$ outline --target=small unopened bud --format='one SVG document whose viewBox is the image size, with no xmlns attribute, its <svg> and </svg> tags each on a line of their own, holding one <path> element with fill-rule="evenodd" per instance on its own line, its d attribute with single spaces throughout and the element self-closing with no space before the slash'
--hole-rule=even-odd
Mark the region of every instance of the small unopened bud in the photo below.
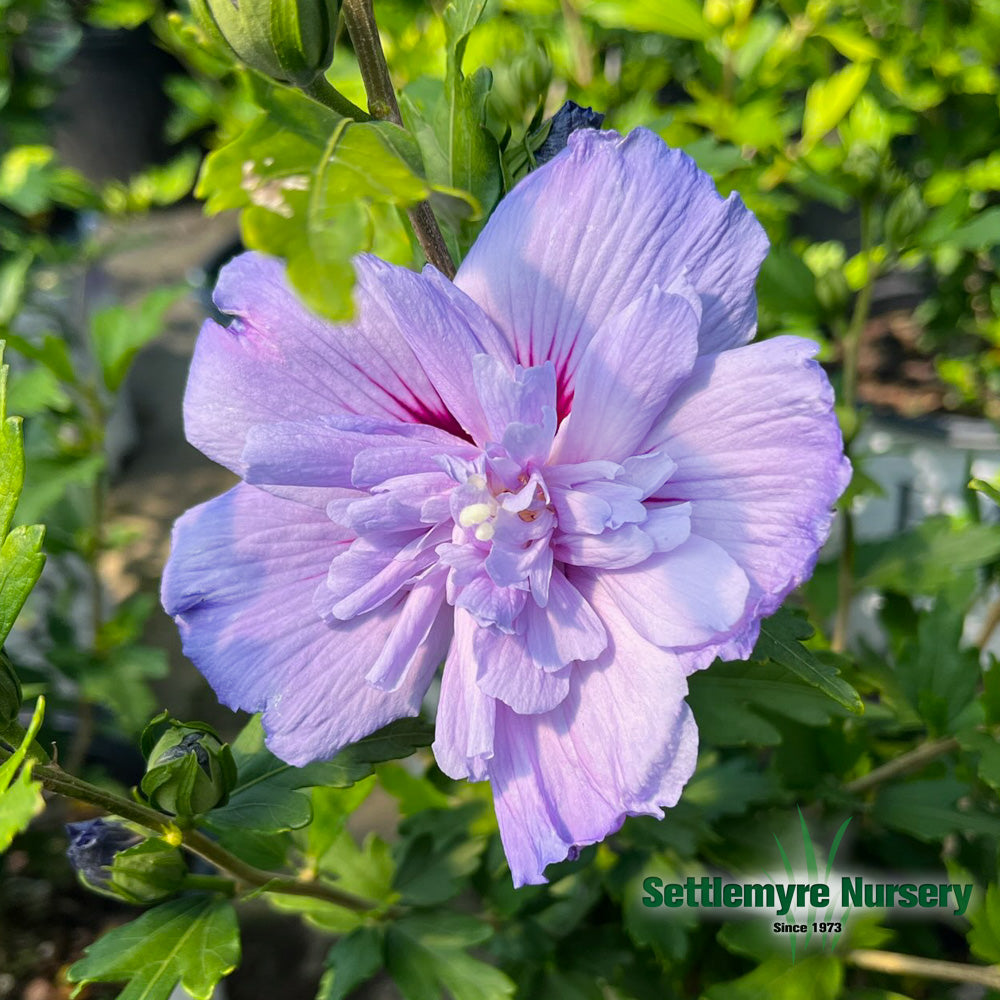
<svg viewBox="0 0 1000 1000">
<path fill-rule="evenodd" d="M 273 79 L 306 88 L 332 63 L 338 6 L 334 0 L 191 0 L 192 11 L 208 35 L 228 48 L 247 66 Z"/>
<path fill-rule="evenodd" d="M 180 852 L 160 839 L 146 837 L 125 823 L 101 819 L 67 824 L 66 829 L 70 839 L 67 855 L 82 884 L 93 891 L 134 904 L 153 903 L 172 895 L 182 887 L 187 870 Z"/>
<path fill-rule="evenodd" d="M 591 107 L 584 108 L 571 101 L 566 101 L 549 122 L 543 124 L 539 132 L 548 127 L 544 140 L 535 150 L 534 155 L 536 164 L 540 165 L 550 160 L 567 146 L 569 134 L 583 128 L 600 129 L 605 117 L 603 113 L 594 111 Z"/>
<path fill-rule="evenodd" d="M 20 683 L 12 663 L 4 652 L 0 650 L 0 728 L 7 726 L 16 719 L 22 702 L 22 692 Z"/>
<path fill-rule="evenodd" d="M 152 804 L 169 813 L 186 816 L 201 814 L 225 803 L 236 779 L 236 769 L 229 746 L 221 741 L 215 732 L 199 723 L 189 726 L 172 721 L 149 753 L 147 770 L 140 784 L 141 789 Z"/>
</svg>

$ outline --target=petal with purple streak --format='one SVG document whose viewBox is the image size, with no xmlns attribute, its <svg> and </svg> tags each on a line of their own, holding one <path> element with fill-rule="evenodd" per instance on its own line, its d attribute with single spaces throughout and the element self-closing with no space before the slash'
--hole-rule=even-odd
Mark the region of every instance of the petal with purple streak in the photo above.
<svg viewBox="0 0 1000 1000">
<path fill-rule="evenodd" d="M 761 227 L 735 194 L 722 200 L 711 181 L 684 153 L 669 148 L 654 133 L 638 128 L 626 136 L 586 129 L 570 135 L 568 148 L 543 168 L 527 176 L 502 200 L 459 269 L 455 283 L 489 314 L 510 343 L 519 363 L 530 366 L 553 360 L 560 384 L 559 415 L 568 412 L 577 367 L 589 342 L 610 317 L 623 311 L 653 284 L 667 289 L 684 274 L 702 299 L 701 353 L 708 353 L 749 341 L 755 329 L 754 279 L 769 245 Z"/>
</svg>

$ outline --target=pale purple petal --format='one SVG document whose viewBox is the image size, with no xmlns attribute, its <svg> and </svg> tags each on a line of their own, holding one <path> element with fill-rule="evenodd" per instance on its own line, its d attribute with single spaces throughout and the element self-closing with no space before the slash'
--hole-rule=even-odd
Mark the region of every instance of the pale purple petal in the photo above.
<svg viewBox="0 0 1000 1000">
<path fill-rule="evenodd" d="M 365 676 L 383 648 L 406 601 L 404 594 L 372 615 L 332 626 L 321 621 L 311 607 L 313 592 L 326 573 L 331 558 L 348 543 L 341 530 L 318 511 L 241 484 L 224 495 L 190 510 L 175 524 L 171 556 L 163 574 L 162 602 L 179 626 L 186 655 L 198 666 L 225 705 L 253 712 L 263 710 L 269 746 L 284 759 L 297 765 L 326 757 L 398 717 L 417 714 L 424 692 L 445 648 L 420 647 L 404 670 L 405 678 L 393 693 L 382 692 L 365 682 Z"/>
<path fill-rule="evenodd" d="M 563 573 L 558 571 L 551 574 L 547 603 L 543 608 L 532 602 L 526 606 L 526 636 L 528 650 L 535 664 L 547 671 L 558 670 L 574 661 L 587 661 L 595 659 L 607 646 L 607 637 L 601 620 L 575 587 L 569 583 Z"/>
<path fill-rule="evenodd" d="M 745 573 L 730 555 L 716 543 L 692 534 L 684 543 L 670 551 L 656 554 L 643 563 L 626 569 L 602 571 L 601 578 L 606 589 L 636 630 L 651 642 L 667 648 L 697 647 L 729 637 L 745 616 L 750 585 Z M 585 569 L 580 574 L 594 574 L 595 570 Z"/>
<path fill-rule="evenodd" d="M 850 466 L 843 454 L 840 430 L 832 408 L 833 392 L 822 369 L 811 359 L 816 346 L 798 338 L 782 337 L 698 360 L 690 384 L 680 391 L 644 445 L 665 450 L 678 467 L 657 494 L 672 500 L 691 500 L 691 531 L 720 545 L 746 572 L 752 583 L 751 599 L 756 617 L 772 613 L 793 588 L 809 576 L 831 525 L 833 505 L 850 480 Z"/>
<path fill-rule="evenodd" d="M 410 558 L 400 558 L 400 550 L 407 538 L 394 533 L 364 536 L 353 542 L 348 549 L 337 554 L 330 563 L 325 587 L 318 587 L 314 599 L 314 610 L 325 618 L 331 617 L 345 621 L 375 609 L 395 595 L 402 589 L 422 577 L 438 559 L 434 550 L 426 549 Z"/>
<path fill-rule="evenodd" d="M 469 447 L 466 442 L 434 427 L 346 415 L 330 415 L 301 421 L 258 424 L 249 428 L 241 458 L 244 480 L 274 492 L 274 487 L 296 487 L 365 488 L 373 485 L 366 476 L 373 454 L 378 455 L 379 481 L 401 473 L 440 471 L 436 456 L 448 452 L 462 452 Z M 360 483 L 354 481 L 355 464 L 362 455 Z M 332 496 L 319 489 L 314 491 L 317 497 Z M 401 457 L 405 463 L 405 470 L 399 468 Z"/>
<path fill-rule="evenodd" d="M 583 352 L 576 374 L 573 409 L 561 426 L 550 459 L 557 463 L 577 463 L 592 459 L 622 461 L 634 455 L 654 420 L 661 415 L 673 391 L 688 376 L 698 353 L 698 329 L 701 313 L 686 298 L 652 287 L 619 313 L 612 316 L 600 327 Z"/>
<path fill-rule="evenodd" d="M 654 552 L 655 546 L 653 539 L 641 527 L 631 524 L 614 531 L 606 531 L 601 534 L 586 534 L 560 533 L 553 543 L 553 553 L 556 558 L 569 564 L 613 569 L 629 567 L 643 562 Z"/>
<path fill-rule="evenodd" d="M 756 308 L 752 287 L 768 241 L 758 223 L 735 194 L 723 201 L 711 181 L 684 153 L 670 149 L 650 131 L 638 128 L 626 136 L 584 129 L 571 135 L 567 150 L 527 177 L 502 200 L 459 269 L 455 283 L 489 313 L 512 346 L 517 360 L 526 367 L 553 360 L 560 382 L 560 415 L 567 413 L 576 368 L 589 341 L 609 318 L 623 311 L 653 284 L 667 289 L 684 274 L 702 298 L 701 349 L 704 354 L 748 341 L 754 333 Z"/>
<path fill-rule="evenodd" d="M 300 420 L 332 414 L 352 413 L 405 422 L 428 424 L 461 433 L 461 428 L 440 397 L 402 333 L 396 316 L 380 306 L 382 274 L 369 257 L 356 259 L 358 320 L 338 326 L 309 313 L 289 286 L 282 261 L 251 252 L 232 260 L 221 272 L 215 296 L 220 309 L 234 317 L 228 328 L 206 322 L 196 345 L 185 398 L 185 424 L 188 440 L 210 457 L 242 475 L 241 455 L 249 428 L 255 424 Z M 435 303 L 442 297 L 426 281 L 420 286 Z"/>
<path fill-rule="evenodd" d="M 384 691 L 395 691 L 405 679 L 408 666 L 419 646 L 427 642 L 433 629 L 437 637 L 430 640 L 434 648 L 446 649 L 451 639 L 452 625 L 452 614 L 445 604 L 445 574 L 442 570 L 431 574 L 413 585 L 403 605 L 391 634 L 366 676 L 369 682 Z"/>
<path fill-rule="evenodd" d="M 568 698 L 554 711 L 539 716 L 519 716 L 502 706 L 497 706 L 494 754 L 488 765 L 498 822 L 515 885 L 543 882 L 545 866 L 562 860 L 582 846 L 596 842 L 618 829 L 627 815 L 649 814 L 662 817 L 662 807 L 674 806 L 694 768 L 697 752 L 697 730 L 685 702 L 686 680 L 677 658 L 641 639 L 599 584 L 584 595 L 600 613 L 608 635 L 608 646 L 596 662 L 575 668 Z"/>
<path fill-rule="evenodd" d="M 496 364 L 513 371 L 513 355 L 491 321 L 470 299 L 432 267 L 421 274 L 366 256 L 365 262 L 373 278 L 366 289 L 384 317 L 388 317 L 419 360 L 421 367 L 437 393 L 465 431 L 480 444 L 489 439 L 488 420 L 473 387 L 473 358 L 491 352 Z M 456 300 L 464 300 L 460 309 Z"/>
<path fill-rule="evenodd" d="M 533 661 L 524 636 L 503 633 L 494 628 L 477 627 L 473 640 L 473 653 L 476 664 L 476 682 L 482 692 L 502 702 L 519 714 L 535 714 L 549 711 L 563 701 L 569 691 L 571 670 L 565 668 L 547 671 Z"/>
<path fill-rule="evenodd" d="M 456 780 L 466 778 L 475 781 L 486 780 L 486 761 L 493 755 L 495 700 L 481 691 L 476 682 L 476 666 L 473 651 L 473 636 L 479 627 L 467 612 L 456 609 L 454 615 L 454 636 L 445 662 L 436 716 L 435 739 L 432 747 L 437 763 L 443 772 Z"/>
</svg>

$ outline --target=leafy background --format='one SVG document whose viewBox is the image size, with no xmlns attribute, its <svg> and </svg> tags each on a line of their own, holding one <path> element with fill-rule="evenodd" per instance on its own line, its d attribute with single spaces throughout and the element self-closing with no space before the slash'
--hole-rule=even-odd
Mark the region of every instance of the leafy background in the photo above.
<svg viewBox="0 0 1000 1000">
<path fill-rule="evenodd" d="M 83 983 L 83 996 L 167 997 L 177 981 L 199 998 L 238 965 L 252 971 L 259 948 L 239 950 L 241 930 L 306 926 L 325 968 L 300 994 L 335 1000 L 368 988 L 411 1000 L 520 998 L 942 998 L 999 995 L 1000 933 L 997 844 L 1000 840 L 1000 675 L 995 664 L 1000 538 L 994 482 L 967 489 L 973 462 L 931 518 L 903 517 L 880 535 L 865 528 L 865 505 L 895 497 L 873 443 L 888 417 L 902 433 L 946 433 L 957 417 L 995 420 L 1000 362 L 998 71 L 1000 8 L 988 0 L 670 0 L 457 0 L 453 5 L 377 0 L 376 13 L 404 124 L 350 122 L 300 92 L 240 66 L 188 11 L 145 0 L 101 0 L 79 7 L 52 0 L 9 0 L 0 7 L 0 324 L 12 365 L 10 409 L 25 416 L 26 479 L 15 522 L 0 551 L 0 611 L 7 629 L 40 567 L 38 522 L 46 523 L 49 565 L 9 643 L 27 705 L 44 692 L 49 706 L 41 743 L 58 742 L 63 767 L 119 793 L 139 780 L 121 762 L 161 702 L 177 713 L 165 649 L 155 641 L 154 599 L 141 591 L 120 602 L 107 588 L 106 566 L 135 539 L 108 511 L 118 464 L 109 428 L 137 353 L 159 335 L 185 288 L 156 288 L 129 305 L 79 291 L 113 248 L 99 220 L 127 220 L 195 194 L 209 213 L 237 212 L 243 244 L 283 256 L 303 297 L 332 319 L 351 314 L 351 256 L 362 249 L 413 267 L 423 261 L 404 212 L 429 198 L 454 257 L 466 250 L 499 198 L 530 168 L 548 119 L 566 98 L 605 112 L 607 128 L 649 127 L 690 153 L 725 192 L 737 189 L 766 227 L 774 245 L 758 285 L 761 336 L 790 332 L 816 340 L 837 388 L 841 421 L 856 470 L 834 537 L 814 577 L 769 624 L 750 662 L 717 664 L 690 684 L 702 742 L 698 771 L 667 820 L 630 819 L 619 834 L 552 870 L 549 886 L 512 890 L 485 787 L 450 782 L 432 765 L 429 725 L 411 724 L 367 741 L 328 764 L 290 770 L 263 749 L 259 725 L 210 714 L 230 735 L 239 775 L 227 802 L 191 822 L 247 866 L 342 889 L 376 904 L 369 914 L 194 864 L 181 894 L 140 911 L 93 896 L 76 914 L 91 935 L 63 942 L 50 964 L 52 997 Z M 969 915 L 902 921 L 887 913 L 854 918 L 833 948 L 801 943 L 795 960 L 764 924 L 664 918 L 640 905 L 642 877 L 781 872 L 776 835 L 798 869 L 807 866 L 797 806 L 822 857 L 845 819 L 851 820 L 836 861 L 884 879 L 905 870 L 977 886 Z M 125 177 L 87 177 L 53 147 L 78 46 L 107 32 L 154 39 L 177 60 L 167 78 L 169 159 Z M 55 799 L 40 817 L 39 764 L 20 770 L 0 764 L 0 843 L 36 817 L 6 856 L 1 893 L 0 996 L 17 996 L 38 978 L 37 959 L 10 934 L 26 892 L 43 883 L 70 897 L 58 823 L 86 808 Z M 356 104 L 366 105 L 356 57 L 342 29 L 325 80 Z M 22 487 L 21 434 L 8 419 L 3 438 L 4 532 Z M 964 985 L 872 959 L 879 952 L 943 961 L 973 977 Z M 111 767 L 94 751 L 112 740 Z"/>
</svg>

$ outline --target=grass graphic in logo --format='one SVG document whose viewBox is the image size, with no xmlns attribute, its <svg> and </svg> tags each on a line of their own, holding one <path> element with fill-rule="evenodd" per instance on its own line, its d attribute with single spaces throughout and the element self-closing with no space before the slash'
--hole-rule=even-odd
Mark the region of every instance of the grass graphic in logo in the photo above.
<svg viewBox="0 0 1000 1000">
<path fill-rule="evenodd" d="M 832 901 L 822 920 L 816 923 L 814 910 L 811 906 L 806 914 L 803 950 L 807 949 L 815 931 L 822 935 L 821 950 L 833 950 L 850 913 L 849 908 L 840 914 L 840 921 L 832 922 L 834 907 Z M 803 844 L 804 859 L 809 882 L 815 884 L 818 880 L 818 867 L 815 849 L 801 808 L 797 807 Z M 828 885 L 836 854 L 850 821 L 849 817 L 840 826 L 831 845 L 825 868 L 824 880 Z M 774 834 L 789 883 L 795 883 L 796 877 L 791 861 L 778 836 Z M 788 935 L 793 965 L 796 959 L 797 940 L 800 932 L 792 932 Z M 795 913 L 789 909 L 788 917 L 792 924 L 798 925 Z"/>
</svg>

